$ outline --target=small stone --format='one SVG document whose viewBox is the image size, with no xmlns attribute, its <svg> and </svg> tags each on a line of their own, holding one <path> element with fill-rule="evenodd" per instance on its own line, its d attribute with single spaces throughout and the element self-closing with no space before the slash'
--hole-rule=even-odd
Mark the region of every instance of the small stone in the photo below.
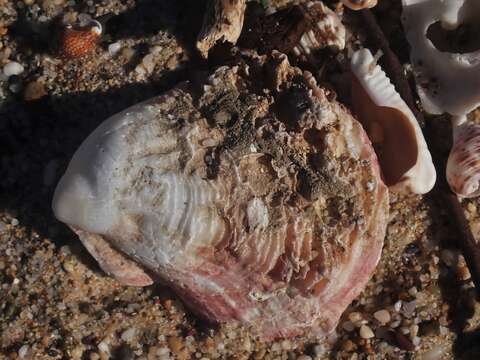
<svg viewBox="0 0 480 360">
<path fill-rule="evenodd" d="M 374 337 L 374 334 L 372 330 L 369 326 L 365 325 L 361 325 L 359 333 L 361 338 L 362 337 L 364 339 L 369 339 Z"/>
<path fill-rule="evenodd" d="M 471 278 L 471 274 L 467 266 L 462 266 L 458 268 L 458 275 L 459 279 L 465 281 L 470 279 Z"/>
<path fill-rule="evenodd" d="M 11 221 L 11 225 L 14 226 L 14 227 L 19 225 L 19 220 L 15 218 L 14 217 Z"/>
<path fill-rule="evenodd" d="M 419 326 L 417 325 L 412 325 L 411 327 L 410 325 L 409 332 L 411 337 L 413 338 L 417 336 L 419 330 Z"/>
<path fill-rule="evenodd" d="M 341 347 L 343 351 L 350 352 L 354 350 L 355 346 L 355 345 L 351 340 L 347 339 L 348 340 L 343 341 Z"/>
<path fill-rule="evenodd" d="M 413 314 L 416 308 L 416 300 L 412 300 L 412 301 L 404 303 L 403 306 L 403 310 L 406 317 L 411 317 Z"/>
<path fill-rule="evenodd" d="M 357 312 L 353 312 L 348 315 L 349 320 L 353 323 L 355 323 L 363 319 L 361 313 Z"/>
<path fill-rule="evenodd" d="M 121 335 L 121 339 L 126 342 L 130 341 L 135 335 L 136 333 L 136 328 L 132 327 L 124 331 Z"/>
<path fill-rule="evenodd" d="M 172 336 L 168 338 L 168 344 L 170 349 L 174 354 L 178 354 L 183 348 L 183 344 L 181 340 L 176 336 Z"/>
<path fill-rule="evenodd" d="M 98 347 L 99 351 L 105 353 L 105 354 L 109 354 L 110 352 L 110 348 L 108 342 L 105 340 L 104 340 L 100 342 L 97 347 Z"/>
<path fill-rule="evenodd" d="M 401 308 L 402 304 L 402 302 L 403 301 L 399 300 L 394 304 L 394 310 L 397 312 L 399 312 Z"/>
<path fill-rule="evenodd" d="M 20 64 L 18 62 L 12 61 L 8 63 L 3 67 L 3 72 L 5 76 L 9 77 L 14 75 L 18 75 L 24 72 L 24 67 Z"/>
<path fill-rule="evenodd" d="M 415 346 L 419 346 L 421 342 L 421 338 L 419 337 L 414 337 L 412 340 L 412 344 Z"/>
<path fill-rule="evenodd" d="M 441 251 L 440 257 L 441 259 L 444 263 L 446 265 L 449 267 L 451 267 L 457 264 L 458 260 L 458 255 L 457 253 L 453 251 L 448 249 L 445 249 Z"/>
<path fill-rule="evenodd" d="M 417 288 L 415 287 L 413 287 L 409 289 L 408 292 L 411 296 L 415 297 L 418 292 Z"/>
<path fill-rule="evenodd" d="M 24 100 L 27 101 L 32 101 L 37 100 L 47 95 L 47 91 L 46 90 L 43 82 L 39 81 L 33 81 L 29 83 L 25 86 L 24 93 Z"/>
<path fill-rule="evenodd" d="M 28 345 L 24 345 L 19 349 L 18 354 L 18 356 L 21 358 L 25 358 L 29 350 L 29 346 Z"/>
<path fill-rule="evenodd" d="M 108 52 L 110 56 L 114 57 L 120 51 L 122 47 L 121 43 L 117 41 L 118 42 L 113 43 L 108 46 Z"/>
<path fill-rule="evenodd" d="M 310 356 L 306 355 L 299 355 L 301 356 L 297 357 L 297 360 L 312 360 L 312 358 Z"/>
<path fill-rule="evenodd" d="M 373 315 L 375 319 L 377 319 L 380 323 L 384 324 L 388 323 L 391 319 L 390 312 L 389 314 L 388 310 L 383 309 L 383 310 L 376 311 Z"/>
<path fill-rule="evenodd" d="M 431 349 L 424 353 L 422 360 L 438 360 L 442 359 L 443 354 L 447 351 L 443 345 L 434 345 Z"/>
<path fill-rule="evenodd" d="M 284 340 L 281 342 L 281 346 L 283 350 L 290 350 L 291 348 L 291 342 L 288 340 Z"/>
<path fill-rule="evenodd" d="M 345 331 L 350 332 L 354 330 L 355 329 L 355 325 L 350 321 L 346 321 L 342 323 L 342 327 Z"/>
<path fill-rule="evenodd" d="M 153 54 L 147 54 L 142 60 L 142 64 L 148 74 L 152 73 L 155 67 L 155 59 Z"/>
</svg>

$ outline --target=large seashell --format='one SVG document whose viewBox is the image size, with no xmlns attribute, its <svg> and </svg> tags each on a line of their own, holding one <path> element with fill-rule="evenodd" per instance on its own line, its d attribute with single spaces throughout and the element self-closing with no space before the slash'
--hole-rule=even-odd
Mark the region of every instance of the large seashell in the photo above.
<svg viewBox="0 0 480 360">
<path fill-rule="evenodd" d="M 351 67 L 354 77 L 352 84 L 352 98 L 354 111 L 364 126 L 372 141 L 377 152 L 386 184 L 393 190 L 406 190 L 420 194 L 426 193 L 432 189 L 436 180 L 436 174 L 431 156 L 421 130 L 414 115 L 398 93 L 372 55 L 368 49 L 362 49 L 354 53 L 351 62 Z"/>
<path fill-rule="evenodd" d="M 464 122 L 454 127 L 454 143 L 449 155 L 446 171 L 446 177 L 452 191 L 461 197 L 468 198 L 480 195 L 480 125 Z"/>
<path fill-rule="evenodd" d="M 294 53 L 298 56 L 302 54 L 309 55 L 312 50 L 328 47 L 338 51 L 343 50 L 345 46 L 346 30 L 339 17 L 336 13 L 323 4 L 320 0 L 319 2 L 310 2 L 304 5 L 305 13 L 308 14 L 308 21 L 312 23 L 312 25 L 308 26 L 308 30 L 301 37 L 297 46 L 293 48 Z"/>
<path fill-rule="evenodd" d="M 227 42 L 235 44 L 240 35 L 242 30 L 246 5 L 246 0 L 209 0 L 208 5 L 204 17 L 203 25 L 198 37 L 196 45 L 201 55 L 207 59 L 209 50 L 218 42 Z"/>
<path fill-rule="evenodd" d="M 377 0 L 341 0 L 344 5 L 349 8 L 353 10 L 360 10 L 368 8 L 372 8 L 376 6 L 377 4 Z"/>
<path fill-rule="evenodd" d="M 275 53 L 262 69 L 250 77 L 247 65 L 219 68 L 202 87 L 179 86 L 164 94 L 128 109 L 106 120 L 88 137 L 75 154 L 55 192 L 53 206 L 55 216 L 70 226 L 103 268 L 124 283 L 143 286 L 158 278 L 173 287 L 196 312 L 213 321 L 240 321 L 265 339 L 303 334 L 321 336 L 331 332 L 345 308 L 362 290 L 379 260 L 388 217 L 388 192 L 381 179 L 375 154 L 361 126 L 344 107 L 328 98 L 312 77 L 289 65 L 286 56 Z"/>
<path fill-rule="evenodd" d="M 403 8 L 402 19 L 407 39 L 411 47 L 411 62 L 413 66 L 418 92 L 425 110 L 433 114 L 448 113 L 459 116 L 466 114 L 480 105 L 480 50 L 467 53 L 455 53 L 436 48 L 434 44 L 427 35 L 430 30 L 436 23 L 440 23 L 444 29 L 453 30 L 465 23 L 478 23 L 480 19 L 480 3 L 476 0 L 402 0 Z M 472 32 L 472 37 L 478 38 L 478 34 Z"/>
</svg>

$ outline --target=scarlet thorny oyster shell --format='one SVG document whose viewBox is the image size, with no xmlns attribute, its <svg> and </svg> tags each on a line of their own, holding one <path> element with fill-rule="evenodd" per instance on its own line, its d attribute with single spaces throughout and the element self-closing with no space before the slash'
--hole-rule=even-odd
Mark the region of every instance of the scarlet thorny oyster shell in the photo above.
<svg viewBox="0 0 480 360">
<path fill-rule="evenodd" d="M 343 106 L 327 97 L 328 93 L 317 87 L 312 77 L 289 65 L 285 56 L 276 53 L 267 62 L 260 59 L 250 60 L 251 66 L 220 67 L 201 87 L 179 86 L 161 96 L 135 106 L 105 121 L 88 137 L 74 156 L 56 191 L 53 206 L 56 216 L 75 230 L 104 269 L 126 284 L 146 285 L 157 277 L 172 287 L 198 313 L 212 321 L 241 321 L 264 339 L 305 334 L 325 335 L 335 327 L 342 312 L 364 287 L 379 259 L 388 217 L 388 192 L 380 177 L 378 163 L 369 141 L 360 125 Z"/>
</svg>

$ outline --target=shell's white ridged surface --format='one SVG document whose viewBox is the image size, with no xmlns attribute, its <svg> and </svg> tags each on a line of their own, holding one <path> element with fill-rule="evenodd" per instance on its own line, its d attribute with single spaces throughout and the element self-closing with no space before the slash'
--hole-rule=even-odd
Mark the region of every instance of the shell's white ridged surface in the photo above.
<svg viewBox="0 0 480 360">
<path fill-rule="evenodd" d="M 480 195 L 480 125 L 465 123 L 454 129 L 454 144 L 449 155 L 446 172 L 447 180 L 453 192 L 462 197 L 468 198 Z"/>
<path fill-rule="evenodd" d="M 378 107 L 395 109 L 400 113 L 404 122 L 413 130 L 411 134 L 417 155 L 415 164 L 403 174 L 398 183 L 390 185 L 390 188 L 394 190 L 407 190 L 415 193 L 422 194 L 426 193 L 432 189 L 436 180 L 436 173 L 431 156 L 422 132 L 414 115 L 395 89 L 390 80 L 376 61 L 368 49 L 362 49 L 353 54 L 351 62 L 351 68 L 353 73 L 363 89 L 374 104 Z M 379 118 L 380 126 L 389 119 Z M 403 152 L 406 148 L 401 148 L 391 150 L 394 151 Z M 368 109 L 364 116 L 369 117 Z M 408 146 L 406 140 L 404 146 Z M 361 121 L 368 121 L 368 118 Z"/>
<path fill-rule="evenodd" d="M 293 51 L 299 57 L 301 54 L 308 55 L 314 50 L 329 47 L 337 51 L 343 50 L 345 47 L 346 35 L 346 30 L 339 17 L 336 13 L 329 8 L 322 2 L 310 2 L 303 6 L 305 6 L 307 12 L 312 15 L 316 22 L 316 28 L 308 31 L 303 34 L 298 45 L 294 47 Z"/>
<path fill-rule="evenodd" d="M 411 62 L 413 66 L 418 90 L 424 109 L 428 112 L 434 114 L 440 114 L 446 112 L 453 115 L 463 115 L 473 110 L 480 105 L 480 51 L 462 54 L 441 51 L 435 47 L 431 40 L 427 36 L 427 32 L 430 26 L 440 21 L 444 29 L 454 30 L 465 22 L 480 22 L 480 3 L 476 0 L 402 0 L 403 8 L 402 19 L 407 39 L 411 47 Z"/>
<path fill-rule="evenodd" d="M 248 78 L 248 68 L 220 67 L 202 88 L 177 87 L 163 95 L 133 107 L 107 120 L 88 137 L 76 153 L 55 192 L 53 207 L 56 216 L 75 230 L 102 268 L 125 284 L 145 286 L 156 276 L 171 286 L 201 315 L 215 321 L 240 321 L 251 327 L 255 333 L 266 339 L 303 334 L 325 335 L 334 328 L 342 312 L 364 287 L 379 260 L 388 217 L 388 192 L 381 180 L 377 161 L 370 143 L 359 123 L 339 104 L 328 99 L 311 78 L 289 65 L 286 56 L 274 53 L 264 72 L 274 78 Z M 252 82 L 272 85 L 276 96 L 250 91 Z M 271 111 L 273 102 L 277 107 L 288 105 L 280 111 Z"/>
</svg>

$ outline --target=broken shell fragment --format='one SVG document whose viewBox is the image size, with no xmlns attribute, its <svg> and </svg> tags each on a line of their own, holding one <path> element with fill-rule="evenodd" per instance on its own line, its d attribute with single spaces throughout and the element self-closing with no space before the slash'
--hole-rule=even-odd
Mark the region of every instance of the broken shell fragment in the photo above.
<svg viewBox="0 0 480 360">
<path fill-rule="evenodd" d="M 68 25 L 64 28 L 59 40 L 59 52 L 62 57 L 73 59 L 85 56 L 95 48 L 96 43 L 102 32 L 102 26 L 98 21 L 92 20 L 87 26 L 81 27 L 75 27 L 72 25 Z"/>
<path fill-rule="evenodd" d="M 377 159 L 365 132 L 345 107 L 328 98 L 312 77 L 289 65 L 286 56 L 275 53 L 270 59 L 259 65 L 266 68 L 250 77 L 247 65 L 219 67 L 203 86 L 179 86 L 162 95 L 130 108 L 105 121 L 79 147 L 55 191 L 53 209 L 56 217 L 71 227 L 103 268 L 123 283 L 143 286 L 157 278 L 169 285 L 200 315 L 212 321 L 238 321 L 251 328 L 254 333 L 266 339 L 299 335 L 324 336 L 334 329 L 343 311 L 365 286 L 380 257 L 388 216 L 388 189 L 383 184 Z M 260 87 L 271 91 L 258 91 Z"/>
<path fill-rule="evenodd" d="M 246 6 L 246 0 L 209 0 L 204 17 L 203 25 L 198 37 L 196 46 L 202 56 L 207 59 L 209 50 L 218 42 L 228 42 L 234 45 L 241 34 Z"/>
<path fill-rule="evenodd" d="M 461 197 L 468 198 L 480 195 L 480 125 L 464 122 L 454 127 L 454 133 L 453 146 L 450 152 L 447 164 L 446 173 L 447 180 L 452 191 Z"/>
<path fill-rule="evenodd" d="M 432 189 L 436 180 L 436 174 L 431 156 L 421 130 L 415 117 L 398 93 L 372 55 L 368 49 L 362 49 L 354 53 L 351 62 L 351 68 L 354 75 L 352 83 L 352 95 L 353 109 L 369 135 L 376 150 L 386 184 L 393 190 L 406 190 L 420 194 L 426 193 Z"/>
<path fill-rule="evenodd" d="M 424 108 L 427 112 L 434 114 L 448 113 L 459 116 L 465 115 L 480 105 L 480 50 L 467 52 L 454 49 L 445 48 L 438 48 L 441 42 L 445 43 L 449 42 L 446 30 L 455 30 L 463 25 L 476 24 L 480 21 L 480 9 L 479 2 L 475 0 L 402 0 L 403 10 L 402 19 L 407 39 L 411 48 L 410 56 L 418 92 Z M 478 41 L 478 31 L 472 30 L 470 36 L 474 41 Z M 437 46 L 431 39 L 438 38 Z"/>
<path fill-rule="evenodd" d="M 377 0 L 341 0 L 344 5 L 349 8 L 353 10 L 360 10 L 368 8 L 372 8 L 376 6 L 377 4 Z"/>
</svg>

